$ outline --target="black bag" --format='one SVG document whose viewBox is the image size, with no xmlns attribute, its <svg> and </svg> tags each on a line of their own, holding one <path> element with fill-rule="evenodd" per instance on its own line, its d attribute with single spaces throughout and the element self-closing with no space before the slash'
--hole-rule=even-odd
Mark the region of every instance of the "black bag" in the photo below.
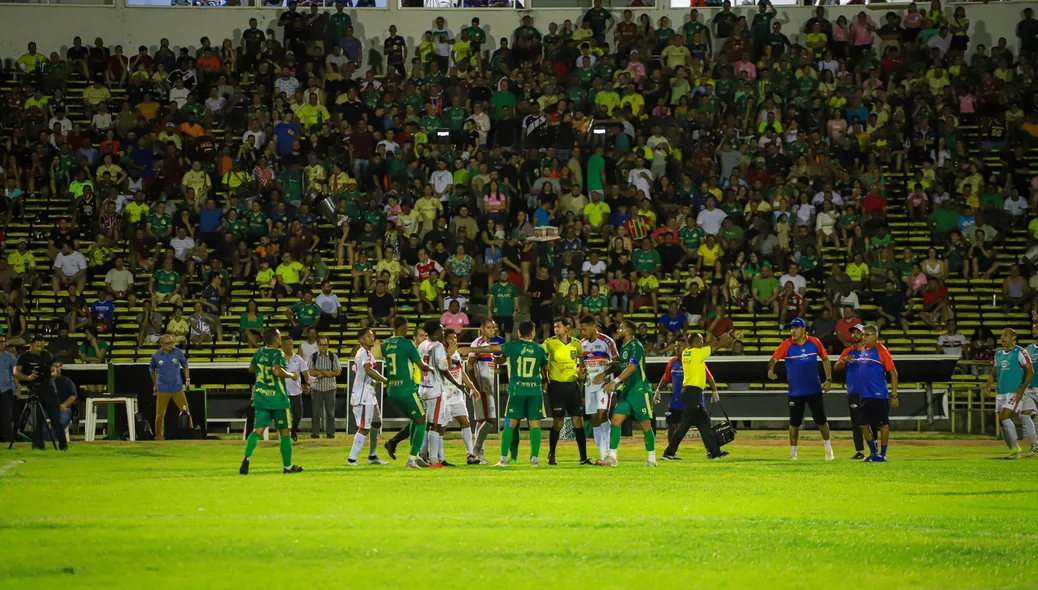
<svg viewBox="0 0 1038 590">
<path fill-rule="evenodd" d="M 714 436 L 718 445 L 722 447 L 734 441 L 736 437 L 737 430 L 735 426 L 731 421 L 724 410 L 722 404 L 718 400 L 718 404 L 711 404 L 711 415 L 713 405 L 719 406 L 725 419 L 721 422 L 713 427 Z"/>
</svg>

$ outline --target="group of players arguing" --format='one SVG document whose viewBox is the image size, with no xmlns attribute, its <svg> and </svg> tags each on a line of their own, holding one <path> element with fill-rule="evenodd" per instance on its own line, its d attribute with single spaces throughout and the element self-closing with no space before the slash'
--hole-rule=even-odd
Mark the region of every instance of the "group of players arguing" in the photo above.
<svg viewBox="0 0 1038 590">
<path fill-rule="evenodd" d="M 635 324 L 625 321 L 616 331 L 622 346 L 598 331 L 594 316 L 585 316 L 576 327 L 567 317 L 553 322 L 554 335 L 542 345 L 534 342 L 535 324 L 521 321 L 517 340 L 506 342 L 497 335 L 497 326 L 491 318 L 482 323 L 479 337 L 468 347 L 459 347 L 455 333 L 430 320 L 411 337 L 407 318 L 397 318 L 393 336 L 382 342 L 383 374 L 376 369 L 374 332 L 365 329 L 359 334 L 350 403 L 358 428 L 347 464 L 355 467 L 365 443 L 369 443 L 369 464 L 383 464 L 375 452 L 382 419 L 374 383 L 384 384 L 387 399 L 410 418 L 410 425 L 384 444 L 391 458 L 396 459 L 396 447 L 410 437 L 406 468 L 448 467 L 442 442 L 446 428 L 454 419 L 461 428 L 468 464 L 488 464 L 483 449 L 486 437 L 496 424 L 494 385 L 498 363 L 507 365 L 509 389 L 497 468 L 517 459 L 520 422 L 528 420 L 532 467 L 538 466 L 542 439 L 541 422 L 546 418 L 545 393 L 553 408 L 548 463 L 555 466 L 555 450 L 566 415 L 572 418 L 581 464 L 616 466 L 622 424 L 630 417 L 637 421 L 643 432 L 647 466 L 656 466 L 653 408 L 665 383 L 673 384 L 664 460 L 678 460 L 677 450 L 691 426 L 696 425 L 710 460 L 729 454 L 721 450 L 712 432 L 705 391 L 709 386 L 713 403 L 719 397 L 705 360 L 736 339 L 731 332 L 707 344 L 700 333 L 688 333 L 682 352 L 671 361 L 654 393 L 645 374 L 645 350 L 635 336 Z M 846 369 L 847 399 L 854 430 L 855 458 L 870 462 L 887 462 L 890 408 L 898 406 L 898 371 L 875 326 L 856 325 L 852 330 L 853 340 L 833 367 L 823 344 L 808 334 L 803 319 L 792 320 L 791 337 L 781 343 L 769 362 L 768 377 L 774 381 L 776 363 L 785 362 L 788 388 L 790 460 L 798 459 L 799 431 L 807 408 L 822 435 L 826 461 L 834 458 L 822 395 L 831 389 L 832 370 Z M 252 455 L 264 430 L 272 423 L 280 433 L 284 473 L 299 473 L 303 468 L 292 464 L 291 413 L 284 380 L 301 378 L 299 372 L 289 371 L 278 330 L 269 328 L 249 367 L 257 376 L 253 392 L 255 430 L 249 434 L 240 473 L 247 475 Z M 1010 459 L 1021 457 L 1013 417 L 1018 416 L 1032 445 L 1028 457 L 1038 453 L 1034 422 L 1038 381 L 1030 361 L 1038 346 L 1018 347 L 1014 330 L 1004 329 L 987 389 L 997 386 L 997 407 Z M 586 452 L 585 416 L 599 453 L 599 461 L 591 462 Z M 466 397 L 474 399 L 476 430 L 472 435 Z M 818 370 L 819 360 L 826 378 L 822 382 Z M 578 327 L 581 340 L 571 335 Z"/>
</svg>

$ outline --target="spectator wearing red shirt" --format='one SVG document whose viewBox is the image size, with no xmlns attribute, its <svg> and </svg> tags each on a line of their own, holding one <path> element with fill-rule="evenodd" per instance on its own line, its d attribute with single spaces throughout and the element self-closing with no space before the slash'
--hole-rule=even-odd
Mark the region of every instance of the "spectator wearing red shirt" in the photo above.
<svg viewBox="0 0 1038 590">
<path fill-rule="evenodd" d="M 923 310 L 920 314 L 921 319 L 932 328 L 943 326 L 951 319 L 951 302 L 948 290 L 940 279 L 931 276 L 923 293 Z"/>
<path fill-rule="evenodd" d="M 796 292 L 796 286 L 793 280 L 785 283 L 779 296 L 778 304 L 780 309 L 779 316 L 780 329 L 783 329 L 786 323 L 794 318 L 802 317 L 806 304 L 802 295 Z"/>
<path fill-rule="evenodd" d="M 886 211 L 887 199 L 874 188 L 862 199 L 861 204 L 863 214 L 873 219 L 886 219 Z"/>
<path fill-rule="evenodd" d="M 731 331 L 734 327 L 734 323 L 731 318 L 727 316 L 725 308 L 721 305 L 715 306 L 715 316 L 713 320 L 708 323 L 707 330 L 707 343 L 719 339 L 725 334 Z"/>
<path fill-rule="evenodd" d="M 857 325 L 862 324 L 862 320 L 856 315 L 855 310 L 851 307 L 843 307 L 842 316 L 836 323 L 836 333 L 845 348 L 853 345 L 852 330 Z"/>
</svg>

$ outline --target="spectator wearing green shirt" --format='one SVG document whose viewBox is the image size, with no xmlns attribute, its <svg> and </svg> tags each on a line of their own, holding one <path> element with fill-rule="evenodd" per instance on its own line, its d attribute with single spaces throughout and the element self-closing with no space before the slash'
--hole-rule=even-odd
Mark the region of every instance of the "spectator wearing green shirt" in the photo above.
<svg viewBox="0 0 1038 590">
<path fill-rule="evenodd" d="M 590 194 L 597 192 L 603 195 L 605 190 L 606 178 L 605 174 L 606 164 L 604 156 L 604 146 L 600 144 L 595 147 L 595 153 L 588 159 L 587 168 L 587 188 Z"/>
<path fill-rule="evenodd" d="M 153 239 L 164 243 L 168 241 L 172 235 L 173 226 L 171 217 L 166 212 L 166 206 L 164 202 L 159 202 L 155 207 L 154 212 L 146 217 L 147 230 Z"/>
<path fill-rule="evenodd" d="M 586 12 L 582 20 L 588 22 L 593 33 L 593 37 L 599 46 L 605 45 L 606 37 L 605 32 L 615 24 L 615 20 L 608 9 L 603 8 L 601 0 L 594 0 L 593 7 Z"/>
<path fill-rule="evenodd" d="M 722 226 L 717 235 L 722 247 L 725 252 L 737 252 L 741 250 L 745 235 L 745 231 L 742 227 L 735 225 L 732 217 L 726 217 L 722 223 Z"/>
<path fill-rule="evenodd" d="M 950 200 L 942 202 L 940 207 L 935 209 L 929 216 L 930 226 L 933 233 L 933 238 L 935 242 L 944 242 L 948 234 L 957 228 L 959 213 L 954 207 L 954 205 Z"/>
<path fill-rule="evenodd" d="M 518 297 L 518 291 L 515 285 L 509 282 L 509 276 L 507 271 L 500 271 L 498 277 L 498 282 L 490 287 L 487 306 L 493 318 L 500 328 L 502 333 L 506 338 L 510 338 L 513 330 L 516 301 Z"/>
<path fill-rule="evenodd" d="M 779 312 L 779 282 L 778 278 L 774 277 L 770 265 L 766 264 L 761 266 L 760 273 L 757 277 L 752 280 L 751 287 L 751 297 L 749 301 L 749 309 L 750 313 L 756 313 L 757 308 L 768 309 L 777 317 Z"/>
<path fill-rule="evenodd" d="M 644 238 L 641 243 L 641 249 L 633 252 L 633 264 L 638 272 L 644 274 L 649 273 L 658 275 L 660 271 L 662 263 L 660 255 L 652 246 L 652 241 L 648 238 Z"/>
<path fill-rule="evenodd" d="M 321 317 L 321 309 L 314 301 L 314 295 L 312 290 L 308 289 L 303 294 L 302 298 L 297 302 L 293 304 L 285 310 L 285 315 L 292 326 L 290 331 L 294 338 L 300 338 L 311 327 L 315 326 Z"/>
</svg>

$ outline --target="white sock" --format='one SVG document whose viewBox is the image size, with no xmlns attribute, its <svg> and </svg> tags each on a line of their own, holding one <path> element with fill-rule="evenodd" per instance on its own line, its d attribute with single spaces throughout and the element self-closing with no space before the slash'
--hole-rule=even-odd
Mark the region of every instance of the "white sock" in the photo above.
<svg viewBox="0 0 1038 590">
<path fill-rule="evenodd" d="M 372 428 L 369 432 L 369 457 L 377 456 L 378 441 L 380 432 L 380 429 Z"/>
<path fill-rule="evenodd" d="M 437 458 L 436 456 L 439 449 L 438 441 L 435 439 L 440 435 L 432 430 L 427 433 L 426 441 L 427 453 L 431 462 L 435 463 Z"/>
<path fill-rule="evenodd" d="M 648 460 L 652 462 L 656 462 L 656 452 L 654 451 L 649 451 L 648 454 Z"/>
<path fill-rule="evenodd" d="M 597 429 L 597 442 L 600 454 L 600 458 L 604 458 L 608 456 L 609 448 L 610 426 L 612 425 L 607 421 L 601 424 Z"/>
<path fill-rule="evenodd" d="M 796 456 L 797 454 L 797 446 L 795 445 L 791 445 L 791 456 Z"/>
<path fill-rule="evenodd" d="M 420 453 L 427 456 L 429 455 L 429 444 L 432 437 L 434 433 L 431 429 L 428 429 L 421 448 Z"/>
<path fill-rule="evenodd" d="M 477 424 L 475 441 L 474 446 L 476 453 L 482 455 L 484 448 L 484 442 L 491 430 L 491 426 L 488 422 L 484 421 Z"/>
<path fill-rule="evenodd" d="M 831 445 L 831 440 L 824 440 L 823 442 L 824 446 L 827 451 L 831 451 L 832 450 Z"/>
<path fill-rule="evenodd" d="M 438 446 L 438 456 L 441 461 L 445 461 L 444 437 L 444 435 L 438 433 L 438 440 L 437 438 Z"/>
<path fill-rule="evenodd" d="M 609 449 L 608 454 L 609 457 L 616 458 L 618 449 Z"/>
<path fill-rule="evenodd" d="M 468 455 L 473 455 L 473 436 L 472 432 L 470 428 L 462 428 L 461 432 L 466 451 Z"/>
<path fill-rule="evenodd" d="M 365 441 L 367 437 L 365 435 L 358 432 L 355 436 L 354 440 L 349 457 L 349 461 L 356 461 L 360 452 L 364 445 Z"/>
<path fill-rule="evenodd" d="M 1005 441 L 1008 447 L 1012 451 L 1018 447 L 1018 442 L 1017 433 L 1015 425 L 1011 419 L 1004 419 L 1006 420 L 1001 420 Z"/>
<path fill-rule="evenodd" d="M 1033 446 L 1038 446 L 1038 434 L 1036 434 L 1035 424 L 1031 415 L 1025 414 L 1020 415 L 1021 420 L 1025 434 Z"/>
</svg>

